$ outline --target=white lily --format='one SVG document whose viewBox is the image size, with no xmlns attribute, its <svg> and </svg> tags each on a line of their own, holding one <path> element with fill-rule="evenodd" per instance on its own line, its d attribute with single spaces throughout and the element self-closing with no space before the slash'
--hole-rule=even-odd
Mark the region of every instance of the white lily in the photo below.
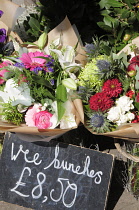
<svg viewBox="0 0 139 210">
<path fill-rule="evenodd" d="M 49 50 L 57 54 L 59 62 L 60 62 L 61 66 L 65 71 L 66 69 L 66 72 L 71 72 L 76 73 L 79 69 L 81 66 L 81 64 L 79 64 L 75 63 L 75 52 L 73 47 L 71 46 L 66 46 L 64 50 L 64 52 L 60 52 L 62 51 L 55 49 L 51 49 Z"/>
<path fill-rule="evenodd" d="M 77 127 L 76 121 L 75 120 L 75 116 L 72 112 L 72 107 L 73 109 L 72 102 L 68 100 L 68 101 L 65 102 L 65 108 L 66 110 L 63 117 L 62 118 L 60 122 L 60 129 L 68 129 L 72 128 Z"/>
<path fill-rule="evenodd" d="M 0 99 L 5 103 L 7 103 L 11 101 L 12 102 L 12 106 L 19 105 L 17 104 L 22 104 L 26 106 L 30 106 L 34 100 L 30 95 L 30 90 L 27 84 L 28 83 L 22 83 L 19 87 L 15 82 L 13 79 L 9 79 L 9 81 L 8 79 L 5 85 L 4 91 L 0 91 Z"/>
<path fill-rule="evenodd" d="M 66 111 L 65 111 L 64 115 L 60 121 L 61 122 L 56 121 L 58 120 L 57 107 L 57 103 L 55 100 L 52 104 L 52 108 L 53 107 L 55 113 L 54 114 L 51 118 L 51 121 L 53 125 L 49 128 L 52 129 L 54 129 L 56 127 L 60 124 L 60 129 L 68 129 L 72 128 L 77 127 L 76 121 L 75 120 L 75 116 L 72 112 L 72 107 L 73 109 L 72 102 L 68 100 L 69 101 L 66 101 L 64 106 L 65 106 Z"/>
</svg>

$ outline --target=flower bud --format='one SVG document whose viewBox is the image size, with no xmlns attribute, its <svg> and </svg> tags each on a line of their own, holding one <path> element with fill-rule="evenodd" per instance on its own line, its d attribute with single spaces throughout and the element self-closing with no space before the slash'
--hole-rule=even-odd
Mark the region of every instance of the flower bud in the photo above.
<svg viewBox="0 0 139 210">
<path fill-rule="evenodd" d="M 128 76 L 132 77 L 136 75 L 136 63 L 132 63 L 128 65 L 127 72 Z"/>
<path fill-rule="evenodd" d="M 62 80 L 62 84 L 66 87 L 70 89 L 75 90 L 77 89 L 77 86 L 75 82 L 72 78 L 69 78 Z"/>
<path fill-rule="evenodd" d="M 123 40 L 124 41 L 129 41 L 131 37 L 131 34 L 125 34 Z"/>
<path fill-rule="evenodd" d="M 45 32 L 42 33 L 44 34 L 41 34 L 38 40 L 38 43 L 39 49 L 43 50 L 42 49 L 44 48 L 47 41 L 47 33 Z"/>
</svg>

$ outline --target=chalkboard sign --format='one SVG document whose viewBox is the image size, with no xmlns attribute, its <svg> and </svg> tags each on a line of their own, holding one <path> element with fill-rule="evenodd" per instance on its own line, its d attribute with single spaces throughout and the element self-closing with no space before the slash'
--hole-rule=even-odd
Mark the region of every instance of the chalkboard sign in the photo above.
<svg viewBox="0 0 139 210">
<path fill-rule="evenodd" d="M 67 209 L 78 210 L 105 210 L 107 199 L 114 159 L 112 155 L 84 148 L 62 143 L 56 141 L 44 142 L 29 142 L 21 140 L 15 133 L 7 133 L 5 137 L 3 150 L 1 159 L 0 184 L 1 185 L 0 198 L 3 201 L 38 210 L 63 210 Z"/>
</svg>

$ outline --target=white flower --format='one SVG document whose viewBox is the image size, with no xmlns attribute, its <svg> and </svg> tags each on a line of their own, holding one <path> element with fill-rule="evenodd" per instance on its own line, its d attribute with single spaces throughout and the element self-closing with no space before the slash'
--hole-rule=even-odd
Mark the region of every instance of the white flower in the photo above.
<svg viewBox="0 0 139 210">
<path fill-rule="evenodd" d="M 19 86 L 15 83 L 13 79 L 9 79 L 9 81 L 8 79 L 5 85 L 4 91 L 0 91 L 0 99 L 5 103 L 7 103 L 11 101 L 12 102 L 12 106 L 19 105 L 17 104 L 22 104 L 26 106 L 30 106 L 34 100 L 30 95 L 30 90 L 27 84 L 28 83 L 23 83 Z"/>
<path fill-rule="evenodd" d="M 116 122 L 116 123 L 119 127 L 120 125 L 128 122 L 128 116 L 125 114 L 121 114 L 120 117 L 121 118 L 117 121 Z"/>
<path fill-rule="evenodd" d="M 133 113 L 129 112 L 127 113 L 126 113 L 128 120 L 128 121 L 132 121 L 135 117 L 135 115 Z"/>
<path fill-rule="evenodd" d="M 132 103 L 134 103 L 132 102 L 134 101 L 129 98 L 131 97 L 124 96 L 120 97 L 117 101 L 116 99 L 116 105 L 120 107 L 122 111 L 123 112 L 128 111 L 134 109 L 134 107 Z"/>
<path fill-rule="evenodd" d="M 57 54 L 58 58 L 59 61 L 62 68 L 66 70 L 66 72 L 70 72 L 75 73 L 78 71 L 81 66 L 81 64 L 79 64 L 75 63 L 75 52 L 73 47 L 71 46 L 66 46 L 63 53 L 62 51 L 55 49 L 51 49 L 49 50 Z"/>
<path fill-rule="evenodd" d="M 77 126 L 75 119 L 75 116 L 72 112 L 72 102 L 68 100 L 69 101 L 66 101 L 65 105 L 65 109 L 66 109 L 65 113 L 60 122 L 60 128 L 62 129 L 66 129 L 73 128 Z"/>
<path fill-rule="evenodd" d="M 120 108 L 115 106 L 115 107 L 110 108 L 110 111 L 109 109 L 107 119 L 113 122 L 115 122 L 119 120 L 120 118 L 121 112 Z"/>
<path fill-rule="evenodd" d="M 108 114 L 107 119 L 110 120 L 110 121 L 115 123 L 119 126 L 122 124 L 129 122 L 135 118 L 133 117 L 135 117 L 133 113 L 129 112 L 128 113 L 122 112 L 122 111 L 121 107 L 117 106 L 114 106 L 116 107 L 112 107 L 109 111 Z"/>
</svg>

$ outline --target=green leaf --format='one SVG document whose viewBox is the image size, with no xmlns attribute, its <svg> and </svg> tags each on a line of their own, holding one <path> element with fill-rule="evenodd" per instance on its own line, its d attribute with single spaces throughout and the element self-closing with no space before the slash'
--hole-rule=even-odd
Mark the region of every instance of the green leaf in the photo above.
<svg viewBox="0 0 139 210">
<path fill-rule="evenodd" d="M 112 28 L 109 26 L 104 24 L 106 23 L 102 22 L 97 22 L 97 25 L 101 28 L 106 31 L 112 31 Z"/>
<path fill-rule="evenodd" d="M 107 3 L 108 4 L 112 7 L 122 7 L 123 5 L 123 4 L 115 0 L 108 0 Z"/>
<path fill-rule="evenodd" d="M 119 14 L 121 14 L 121 18 L 124 19 L 129 17 L 130 15 L 130 11 L 129 11 L 126 9 L 121 9 L 121 13 Z"/>
<path fill-rule="evenodd" d="M 104 23 L 109 26 L 112 27 L 115 23 L 116 25 L 116 21 L 118 20 L 116 20 L 110 16 L 108 15 L 107 14 L 104 18 Z"/>
<path fill-rule="evenodd" d="M 110 14 L 112 12 L 109 10 L 103 10 L 99 12 L 101 13 L 100 14 L 104 16 Z"/>
<path fill-rule="evenodd" d="M 133 7 L 131 3 L 131 0 L 124 0 L 124 1 L 131 9 Z"/>
<path fill-rule="evenodd" d="M 112 23 L 109 17 L 107 16 L 105 16 L 104 19 L 105 26 L 106 24 L 107 26 L 112 27 Z"/>
<path fill-rule="evenodd" d="M 37 83 L 41 85 L 43 85 L 47 87 L 52 89 L 52 87 L 49 81 L 48 82 L 45 78 L 38 76 L 40 75 L 34 75 L 36 74 L 32 75 L 32 79 Z"/>
<path fill-rule="evenodd" d="M 125 29 L 123 26 L 118 32 L 117 40 L 118 42 L 121 38 Z"/>
<path fill-rule="evenodd" d="M 122 7 L 123 5 L 123 4 L 115 0 L 101 0 L 99 3 L 101 9 L 107 8 L 107 9 L 111 7 Z"/>
<path fill-rule="evenodd" d="M 99 3 L 101 9 L 105 8 L 105 6 L 108 1 L 109 0 L 101 0 Z"/>
<path fill-rule="evenodd" d="M 29 23 L 30 27 L 34 29 L 35 31 L 39 31 L 40 29 L 40 24 L 38 20 L 32 17 L 30 17 Z"/>
<path fill-rule="evenodd" d="M 135 106 L 139 112 L 139 102 L 135 102 Z"/>
<path fill-rule="evenodd" d="M 58 116 L 58 120 L 59 122 L 62 118 L 65 112 L 64 104 L 67 100 L 67 93 L 66 89 L 64 85 L 60 85 L 57 87 L 56 94 L 57 104 Z"/>
</svg>

